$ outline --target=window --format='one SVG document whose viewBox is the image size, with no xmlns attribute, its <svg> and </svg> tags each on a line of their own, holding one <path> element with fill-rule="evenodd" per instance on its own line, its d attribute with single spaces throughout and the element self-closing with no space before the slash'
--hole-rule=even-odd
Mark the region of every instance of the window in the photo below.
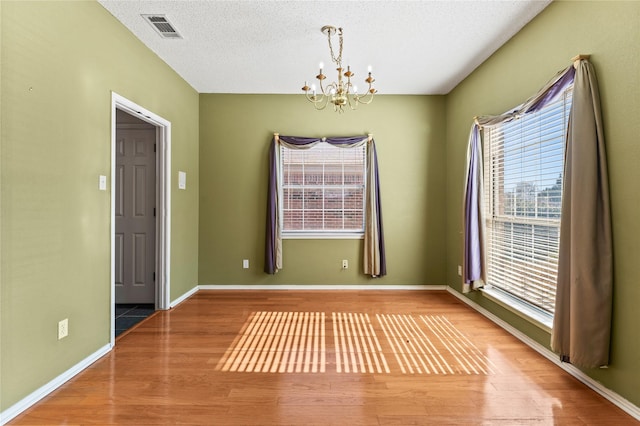
<svg viewBox="0 0 640 426">
<path fill-rule="evenodd" d="M 487 229 L 487 284 L 552 315 L 554 310 L 558 260 L 565 137 L 571 102 L 572 86 L 558 100 L 546 106 L 538 112 L 526 114 L 517 119 L 484 130 L 485 186 Z"/>
<path fill-rule="evenodd" d="M 322 142 L 309 149 L 291 149 L 281 146 L 282 175 L 282 231 L 284 237 L 307 236 L 329 237 L 334 236 L 362 236 L 364 232 L 364 212 L 365 190 L 366 144 L 356 148 L 341 148 Z"/>
<path fill-rule="evenodd" d="M 364 136 L 344 136 L 325 138 L 286 136 L 275 133 L 269 152 L 269 173 L 267 207 L 267 223 L 265 239 L 265 273 L 274 274 L 282 269 L 283 238 L 363 238 L 363 272 L 375 278 L 386 275 L 386 257 L 382 219 L 378 165 L 375 143 L 371 134 Z"/>
</svg>

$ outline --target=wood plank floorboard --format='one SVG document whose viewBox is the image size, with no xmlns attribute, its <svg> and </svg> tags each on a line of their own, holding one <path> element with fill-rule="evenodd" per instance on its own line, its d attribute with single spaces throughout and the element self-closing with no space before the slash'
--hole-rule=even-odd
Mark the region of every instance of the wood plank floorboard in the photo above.
<svg viewBox="0 0 640 426">
<path fill-rule="evenodd" d="M 200 291 L 170 311 L 160 311 L 118 339 L 114 350 L 8 424 L 15 425 L 148 425 L 171 424 L 210 425 L 623 425 L 640 424 L 633 418 L 448 293 L 436 291 Z"/>
</svg>

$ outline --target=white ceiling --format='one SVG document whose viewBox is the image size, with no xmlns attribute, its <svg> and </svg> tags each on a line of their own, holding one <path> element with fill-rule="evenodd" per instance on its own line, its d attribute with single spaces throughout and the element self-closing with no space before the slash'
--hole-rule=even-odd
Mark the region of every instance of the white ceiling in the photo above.
<svg viewBox="0 0 640 426">
<path fill-rule="evenodd" d="M 320 30 L 325 24 L 344 28 L 344 44 L 343 65 L 350 64 L 355 75 L 354 82 L 364 89 L 367 65 L 372 65 L 377 88 L 380 94 L 446 94 L 549 4 L 551 0 L 489 1 L 278 1 L 273 0 L 213 1 L 174 0 L 170 1 L 138 0 L 98 0 L 126 27 L 200 93 L 250 93 L 283 94 L 300 93 L 306 79 L 311 83 L 318 71 L 318 62 L 324 62 L 329 82 L 336 79 L 326 37 Z M 140 14 L 164 14 L 183 37 L 178 40 L 162 39 Z"/>
</svg>

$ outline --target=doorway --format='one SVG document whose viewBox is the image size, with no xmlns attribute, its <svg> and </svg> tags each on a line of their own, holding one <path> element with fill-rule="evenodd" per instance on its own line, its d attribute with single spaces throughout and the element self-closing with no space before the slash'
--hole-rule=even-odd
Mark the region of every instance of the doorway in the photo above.
<svg viewBox="0 0 640 426">
<path fill-rule="evenodd" d="M 115 336 L 121 332 L 124 325 L 132 326 L 155 310 L 169 309 L 169 260 L 170 222 L 169 213 L 170 187 L 169 180 L 171 123 L 123 97 L 113 93 L 112 98 L 111 189 L 111 346 L 115 345 Z"/>
<path fill-rule="evenodd" d="M 156 156 L 156 130 L 155 126 L 117 108 L 116 113 L 116 127 L 115 220 L 115 308 L 116 312 L 115 325 L 116 337 L 126 331 L 155 311 L 156 290 L 155 286 L 156 266 Z"/>
<path fill-rule="evenodd" d="M 155 304 L 155 284 L 156 266 L 155 258 L 156 222 L 155 218 L 156 202 L 156 127 L 121 110 L 116 110 L 116 152 L 115 195 L 116 199 L 115 212 L 115 279 L 116 295 L 115 300 L 117 304 Z"/>
</svg>

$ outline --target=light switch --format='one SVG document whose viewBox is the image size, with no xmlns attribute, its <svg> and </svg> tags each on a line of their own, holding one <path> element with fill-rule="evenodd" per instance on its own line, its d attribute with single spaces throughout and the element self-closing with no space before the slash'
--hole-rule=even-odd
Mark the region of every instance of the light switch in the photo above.
<svg viewBox="0 0 640 426">
<path fill-rule="evenodd" d="M 99 178 L 99 190 L 106 191 L 107 187 L 107 177 L 103 175 L 100 175 Z"/>
<path fill-rule="evenodd" d="M 178 173 L 178 188 L 183 190 L 186 189 L 186 172 L 180 171 Z"/>
</svg>

